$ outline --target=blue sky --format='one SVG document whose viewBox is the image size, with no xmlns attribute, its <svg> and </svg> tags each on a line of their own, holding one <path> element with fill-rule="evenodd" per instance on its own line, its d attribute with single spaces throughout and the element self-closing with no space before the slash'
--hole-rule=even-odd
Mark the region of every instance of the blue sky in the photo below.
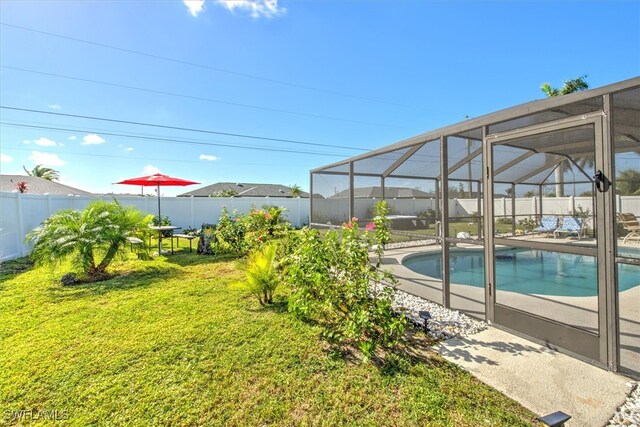
<svg viewBox="0 0 640 427">
<path fill-rule="evenodd" d="M 298 184 L 308 190 L 308 170 L 433 129 L 545 96 L 538 88 L 545 80 L 558 87 L 566 80 L 586 74 L 592 88 L 640 75 L 640 1 L 615 2 L 399 1 L 249 1 L 17 1 L 3 0 L 0 4 L 0 105 L 24 109 L 297 141 L 305 144 L 246 138 L 5 109 L 0 110 L 0 166 L 2 174 L 22 173 L 40 163 L 61 171 L 62 182 L 93 192 L 134 192 L 138 189 L 110 183 L 156 171 L 209 184 L 220 181 Z M 165 187 L 162 194 L 175 195 L 186 189 Z"/>
</svg>

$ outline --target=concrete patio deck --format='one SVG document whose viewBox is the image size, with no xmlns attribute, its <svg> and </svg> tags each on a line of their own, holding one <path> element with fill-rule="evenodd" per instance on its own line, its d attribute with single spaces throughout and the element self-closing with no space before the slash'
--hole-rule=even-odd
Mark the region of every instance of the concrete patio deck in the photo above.
<svg viewBox="0 0 640 427">
<path fill-rule="evenodd" d="M 630 380 L 620 375 L 604 370 L 493 327 L 467 338 L 454 338 L 440 343 L 436 349 L 443 357 L 467 370 L 483 382 L 495 388 L 523 405 L 538 415 L 544 415 L 560 410 L 572 416 L 567 426 L 604 426 L 624 400 L 629 390 L 628 384 Z"/>
</svg>

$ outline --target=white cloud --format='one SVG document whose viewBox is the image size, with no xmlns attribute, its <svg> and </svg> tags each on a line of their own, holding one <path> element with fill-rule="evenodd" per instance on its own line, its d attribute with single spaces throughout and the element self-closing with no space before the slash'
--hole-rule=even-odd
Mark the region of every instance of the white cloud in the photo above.
<svg viewBox="0 0 640 427">
<path fill-rule="evenodd" d="M 57 145 L 55 141 L 49 139 L 44 137 L 42 137 L 34 141 L 35 144 L 41 146 L 55 146 Z"/>
<path fill-rule="evenodd" d="M 188 8 L 190 14 L 195 17 L 204 10 L 204 5 L 205 1 L 203 0 L 183 0 L 184 5 Z"/>
<path fill-rule="evenodd" d="M 52 104 L 48 106 L 50 109 L 57 110 L 61 110 L 62 107 L 58 104 Z"/>
<path fill-rule="evenodd" d="M 129 152 L 134 151 L 134 148 L 132 147 L 127 147 L 126 146 L 125 151 Z"/>
<path fill-rule="evenodd" d="M 31 141 L 29 140 L 23 140 L 23 144 L 27 145 L 31 144 Z"/>
<path fill-rule="evenodd" d="M 201 154 L 199 157 L 200 160 L 214 161 L 219 159 L 217 156 Z"/>
<path fill-rule="evenodd" d="M 62 166 L 67 163 L 61 159 L 55 154 L 46 153 L 37 151 L 32 151 L 31 155 L 28 160 L 32 160 L 35 164 L 39 165 L 52 166 Z"/>
<path fill-rule="evenodd" d="M 237 9 L 238 10 L 249 12 L 253 18 L 259 18 L 263 17 L 268 18 L 272 18 L 276 16 L 286 14 L 286 8 L 280 7 L 278 5 L 278 0 L 216 0 L 216 3 L 233 12 Z"/>
<path fill-rule="evenodd" d="M 11 156 L 0 153 L 0 162 L 11 162 L 14 160 Z"/>
<path fill-rule="evenodd" d="M 152 165 L 146 165 L 143 170 L 143 173 L 146 175 L 150 175 L 160 173 L 160 169 L 159 168 Z"/>
<path fill-rule="evenodd" d="M 83 140 L 82 145 L 98 145 L 103 143 L 106 142 L 103 138 L 96 134 L 88 134 L 83 137 Z"/>
<path fill-rule="evenodd" d="M 76 140 L 77 138 L 77 136 L 73 135 L 71 136 L 69 136 L 68 139 L 72 141 Z"/>
</svg>

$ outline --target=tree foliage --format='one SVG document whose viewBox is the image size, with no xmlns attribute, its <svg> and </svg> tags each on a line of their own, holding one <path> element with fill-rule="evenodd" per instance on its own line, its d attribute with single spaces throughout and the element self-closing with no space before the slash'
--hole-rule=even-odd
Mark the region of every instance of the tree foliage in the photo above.
<svg viewBox="0 0 640 427">
<path fill-rule="evenodd" d="M 27 170 L 23 165 L 23 168 L 28 175 L 38 177 L 46 180 L 53 181 L 59 181 L 59 172 L 53 169 L 45 167 L 42 165 L 36 165 L 31 171 Z"/>
<path fill-rule="evenodd" d="M 616 179 L 616 190 L 617 194 L 622 195 L 640 195 L 640 171 L 633 169 L 628 169 L 620 171 Z"/>
<path fill-rule="evenodd" d="M 546 82 L 541 85 L 541 90 L 549 97 L 565 95 L 585 90 L 589 88 L 588 84 L 585 79 L 589 76 L 584 75 L 573 79 L 564 81 L 562 88 L 552 88 L 549 83 Z"/>
<path fill-rule="evenodd" d="M 75 267 L 83 273 L 88 281 L 102 280 L 108 277 L 106 269 L 125 245 L 128 236 L 144 232 L 148 229 L 147 224 L 152 219 L 150 215 L 146 217 L 141 211 L 132 207 L 124 208 L 116 202 L 110 203 L 102 201 L 96 201 L 82 211 L 68 209 L 59 211 L 50 217 L 27 235 L 27 240 L 33 242 L 34 246 L 31 257 L 37 264 L 50 264 L 57 263 L 70 259 Z"/>
</svg>

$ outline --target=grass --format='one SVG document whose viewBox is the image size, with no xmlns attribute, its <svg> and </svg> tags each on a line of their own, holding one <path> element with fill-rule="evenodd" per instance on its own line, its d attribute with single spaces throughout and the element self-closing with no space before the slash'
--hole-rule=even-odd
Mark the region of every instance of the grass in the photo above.
<svg viewBox="0 0 640 427">
<path fill-rule="evenodd" d="M 295 319 L 287 311 L 283 295 L 278 296 L 272 308 L 261 308 L 240 283 L 244 276 L 234 261 L 183 253 L 150 261 L 129 260 L 114 267 L 120 276 L 101 283 L 64 287 L 57 281 L 64 271 L 35 268 L 23 260 L 3 263 L 0 272 L 0 407 L 3 411 L 1 424 L 21 424 L 7 415 L 21 410 L 56 411 L 65 420 L 43 421 L 41 425 L 178 425 L 281 425 L 508 426 L 529 425 L 535 415 L 433 353 L 407 358 L 383 369 L 330 356 L 315 326 Z"/>
</svg>

